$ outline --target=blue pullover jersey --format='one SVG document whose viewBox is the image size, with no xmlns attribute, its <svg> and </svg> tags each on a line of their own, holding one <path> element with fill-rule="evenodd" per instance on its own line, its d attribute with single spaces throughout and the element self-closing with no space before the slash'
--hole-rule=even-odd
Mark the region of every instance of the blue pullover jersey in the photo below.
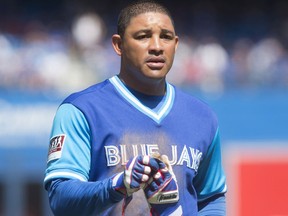
<svg viewBox="0 0 288 216">
<path fill-rule="evenodd" d="M 95 205 L 95 209 L 91 209 L 91 215 L 121 215 L 122 201 L 115 201 L 109 192 L 111 188 L 112 177 L 123 170 L 126 163 L 131 157 L 138 155 L 150 155 L 154 152 L 167 155 L 178 182 L 179 192 L 179 202 L 183 210 L 183 215 L 198 215 L 197 203 L 219 194 L 224 194 L 226 190 L 226 182 L 221 161 L 220 141 L 217 120 L 215 115 L 205 103 L 182 91 L 168 83 L 166 85 L 166 93 L 159 106 L 154 109 L 147 107 L 136 97 L 129 90 L 120 80 L 117 75 L 98 84 L 92 86 L 80 92 L 75 93 L 66 98 L 57 111 L 52 128 L 47 167 L 44 180 L 45 184 L 57 179 L 75 179 L 84 182 L 106 182 L 97 191 L 98 198 L 113 204 L 105 208 Z M 126 215 L 149 215 L 149 209 L 142 190 L 133 194 L 133 198 L 126 210 Z"/>
</svg>

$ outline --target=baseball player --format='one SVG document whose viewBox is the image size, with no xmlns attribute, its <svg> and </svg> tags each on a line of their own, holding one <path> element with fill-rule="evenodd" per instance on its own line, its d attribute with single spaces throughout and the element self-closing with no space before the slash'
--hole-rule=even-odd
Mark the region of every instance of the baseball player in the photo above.
<svg viewBox="0 0 288 216">
<path fill-rule="evenodd" d="M 56 113 L 53 124 L 44 183 L 49 195 L 50 205 L 54 215 L 133 215 L 220 215 L 225 215 L 226 203 L 225 199 L 226 181 L 222 166 L 219 132 L 216 116 L 206 104 L 181 90 L 166 81 L 166 76 L 172 65 L 179 38 L 175 32 L 173 20 L 168 10 L 161 4 L 149 1 L 142 1 L 126 6 L 120 13 L 118 20 L 118 32 L 112 36 L 112 46 L 121 59 L 121 65 L 119 74 L 79 92 L 71 94 L 61 104 Z"/>
</svg>

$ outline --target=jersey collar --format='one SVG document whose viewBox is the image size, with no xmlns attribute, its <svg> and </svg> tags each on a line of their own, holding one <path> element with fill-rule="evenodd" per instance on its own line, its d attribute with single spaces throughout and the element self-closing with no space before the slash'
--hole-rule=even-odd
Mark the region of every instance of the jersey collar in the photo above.
<svg viewBox="0 0 288 216">
<path fill-rule="evenodd" d="M 115 88 L 124 98 L 126 100 L 138 110 L 155 121 L 155 122 L 160 123 L 170 111 L 174 103 L 175 91 L 173 86 L 167 82 L 166 83 L 166 94 L 164 98 L 162 99 L 164 100 L 162 105 L 157 112 L 144 105 L 130 92 L 118 77 L 119 76 L 114 76 L 109 79 L 109 80 L 113 85 Z"/>
</svg>

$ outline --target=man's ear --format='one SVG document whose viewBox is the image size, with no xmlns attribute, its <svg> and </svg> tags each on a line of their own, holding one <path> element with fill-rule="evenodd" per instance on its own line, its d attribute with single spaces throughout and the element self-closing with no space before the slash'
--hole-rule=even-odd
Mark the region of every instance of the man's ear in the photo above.
<svg viewBox="0 0 288 216">
<path fill-rule="evenodd" d="M 117 55 L 121 56 L 122 52 L 122 40 L 120 35 L 116 34 L 115 33 L 112 37 L 112 45 L 114 49 L 117 54 Z"/>
<path fill-rule="evenodd" d="M 175 36 L 175 53 L 178 47 L 179 41 L 179 37 L 177 36 Z"/>
</svg>

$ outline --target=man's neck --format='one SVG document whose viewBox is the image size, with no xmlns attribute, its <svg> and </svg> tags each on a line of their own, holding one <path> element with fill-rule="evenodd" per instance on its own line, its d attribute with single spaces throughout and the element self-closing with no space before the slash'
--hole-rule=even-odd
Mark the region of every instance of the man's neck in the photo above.
<svg viewBox="0 0 288 216">
<path fill-rule="evenodd" d="M 124 77 L 120 75 L 118 75 L 119 78 L 125 85 L 134 90 L 147 95 L 151 95 L 158 96 L 165 95 L 166 91 L 166 82 L 164 77 L 162 80 L 149 80 L 149 82 L 136 82 L 126 77 Z"/>
</svg>

